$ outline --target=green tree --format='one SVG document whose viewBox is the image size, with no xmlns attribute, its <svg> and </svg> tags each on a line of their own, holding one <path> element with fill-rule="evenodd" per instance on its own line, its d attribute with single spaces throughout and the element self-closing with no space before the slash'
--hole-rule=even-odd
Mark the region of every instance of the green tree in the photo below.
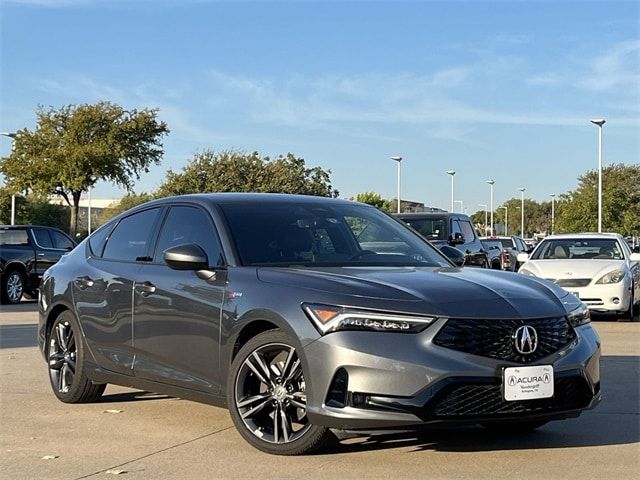
<svg viewBox="0 0 640 480">
<path fill-rule="evenodd" d="M 108 220 L 117 215 L 138 205 L 154 199 L 154 195 L 143 192 L 139 194 L 130 193 L 121 198 L 120 201 L 114 203 L 105 208 L 101 214 L 99 220 L 99 225 L 105 224 Z"/>
<path fill-rule="evenodd" d="M 26 224 L 50 226 L 59 228 L 68 232 L 69 222 L 69 209 L 63 206 L 59 205 L 50 204 L 46 197 L 39 197 L 32 195 L 16 195 L 16 214 L 15 218 L 16 224 Z M 2 187 L 0 190 L 0 224 L 9 224 L 11 213 L 11 194 L 9 189 Z"/>
<path fill-rule="evenodd" d="M 640 233 L 640 164 L 627 165 L 623 164 L 614 164 L 603 168 L 603 230 L 629 235 Z M 579 183 L 577 189 L 561 195 L 556 205 L 556 232 L 574 232 L 597 231 L 597 217 L 598 175 L 596 170 L 592 170 L 579 177 Z"/>
<path fill-rule="evenodd" d="M 373 192 L 364 192 L 358 194 L 350 199 L 352 200 L 374 206 L 379 209 L 387 211 L 391 210 L 390 209 L 390 202 L 384 199 L 380 194 Z"/>
<path fill-rule="evenodd" d="M 39 107 L 36 113 L 36 128 L 32 131 L 25 129 L 18 131 L 15 140 L 15 148 L 9 156 L 0 160 L 0 171 L 6 178 L 9 189 L 14 192 L 28 189 L 39 195 L 59 194 L 71 208 L 70 230 L 73 235 L 77 231 L 79 205 L 81 194 L 100 180 L 108 181 L 130 190 L 141 172 L 148 172 L 150 165 L 159 163 L 163 152 L 161 138 L 169 132 L 167 125 L 157 119 L 156 109 L 128 110 L 109 102 L 100 102 L 96 104 L 68 105 L 59 109 Z"/>
<path fill-rule="evenodd" d="M 178 173 L 169 170 L 164 183 L 158 189 L 158 196 L 162 196 L 209 192 L 259 192 L 288 193 L 334 197 L 338 195 L 337 190 L 333 189 L 330 180 L 330 170 L 324 170 L 320 167 L 307 167 L 304 159 L 296 157 L 291 153 L 271 159 L 266 156 L 261 156 L 256 152 L 249 154 L 237 151 L 216 152 L 212 150 L 206 150 L 194 155 L 193 159 Z"/>
</svg>

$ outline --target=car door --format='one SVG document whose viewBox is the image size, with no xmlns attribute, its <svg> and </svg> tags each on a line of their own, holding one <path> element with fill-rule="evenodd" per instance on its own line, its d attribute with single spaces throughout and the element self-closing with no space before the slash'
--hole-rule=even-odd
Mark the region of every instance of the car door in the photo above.
<svg viewBox="0 0 640 480">
<path fill-rule="evenodd" d="M 207 255 L 211 268 L 223 265 L 222 252 L 217 233 L 209 213 L 196 205 L 173 205 L 167 212 L 158 237 L 153 262 L 143 265 L 137 273 L 135 284 L 133 324 L 135 352 L 134 373 L 136 377 L 215 394 L 220 389 L 219 360 L 221 311 L 224 301 L 226 280 L 223 275 L 211 280 L 204 280 L 198 277 L 195 271 L 182 271 L 170 269 L 163 260 L 163 252 L 168 248 L 185 244 L 195 244 L 202 248 Z"/>
<path fill-rule="evenodd" d="M 149 261 L 154 230 L 159 222 L 163 208 L 155 207 L 134 213 L 121 219 L 112 230 L 113 225 L 108 225 L 98 230 L 89 239 L 87 259 L 83 270 L 77 272 L 73 284 L 73 296 L 76 310 L 90 349 L 99 366 L 107 370 L 127 375 L 132 375 L 134 355 L 133 344 L 132 301 L 134 279 L 142 263 Z"/>
<path fill-rule="evenodd" d="M 31 229 L 32 238 L 35 252 L 35 268 L 34 272 L 37 277 L 37 284 L 46 270 L 55 264 L 66 251 L 55 248 L 54 241 L 50 234 L 49 229 L 36 227 Z"/>
<path fill-rule="evenodd" d="M 467 258 L 465 265 L 471 266 L 484 267 L 487 265 L 488 259 L 487 255 L 481 243 L 475 234 L 473 226 L 470 222 L 463 219 L 458 219 L 451 222 L 458 224 L 457 229 L 462 232 L 464 239 L 464 244 L 458 246 L 464 252 Z"/>
</svg>

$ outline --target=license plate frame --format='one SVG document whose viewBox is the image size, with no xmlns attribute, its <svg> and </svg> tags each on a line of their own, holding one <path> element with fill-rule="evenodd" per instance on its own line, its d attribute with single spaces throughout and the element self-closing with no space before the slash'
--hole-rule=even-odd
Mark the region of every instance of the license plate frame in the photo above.
<svg viewBox="0 0 640 480">
<path fill-rule="evenodd" d="M 552 365 L 534 365 L 530 366 L 507 367 L 503 369 L 502 382 L 503 399 L 506 401 L 516 401 L 541 399 L 554 397 L 554 371 Z"/>
</svg>

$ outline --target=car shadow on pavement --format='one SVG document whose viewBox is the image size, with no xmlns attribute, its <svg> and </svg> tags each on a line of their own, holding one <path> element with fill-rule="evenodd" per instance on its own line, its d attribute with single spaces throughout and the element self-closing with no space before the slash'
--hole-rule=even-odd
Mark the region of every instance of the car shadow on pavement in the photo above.
<svg viewBox="0 0 640 480">
<path fill-rule="evenodd" d="M 640 386 L 637 381 L 640 376 L 640 356 L 603 356 L 601 362 L 602 388 L 602 402 L 594 410 L 586 411 L 578 418 L 551 422 L 534 431 L 521 434 L 496 433 L 477 426 L 461 426 L 449 427 L 439 426 L 427 427 L 415 432 L 378 435 L 342 441 L 332 449 L 332 454 L 337 454 L 397 448 L 411 448 L 411 452 L 428 451 L 465 452 L 559 448 L 633 444 L 640 442 Z"/>
<path fill-rule="evenodd" d="M 13 348 L 33 347 L 37 345 L 37 325 L 33 324 L 16 324 L 12 325 L 0 325 L 0 349 Z"/>
</svg>

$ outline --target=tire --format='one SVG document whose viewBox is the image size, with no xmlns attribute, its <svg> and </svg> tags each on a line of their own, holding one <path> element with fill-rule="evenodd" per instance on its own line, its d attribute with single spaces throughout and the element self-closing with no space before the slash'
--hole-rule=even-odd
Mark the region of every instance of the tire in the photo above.
<svg viewBox="0 0 640 480">
<path fill-rule="evenodd" d="M 94 383 L 85 374 L 85 364 L 84 360 L 85 350 L 79 327 L 74 315 L 69 311 L 64 311 L 55 320 L 47 339 L 47 353 L 49 376 L 50 382 L 53 392 L 59 400 L 65 403 L 87 403 L 96 401 L 102 394 L 107 385 Z"/>
<path fill-rule="evenodd" d="M 1 295 L 2 303 L 9 304 L 18 304 L 22 298 L 25 288 L 25 277 L 19 270 L 10 270 L 2 276 L 1 285 L 2 290 Z"/>
<path fill-rule="evenodd" d="M 271 330 L 259 334 L 248 341 L 240 350 L 231 365 L 227 385 L 227 398 L 231 417 L 241 436 L 254 447 L 264 452 L 279 455 L 299 455 L 311 453 L 324 448 L 337 440 L 328 428 L 311 424 L 306 416 L 306 385 L 301 363 L 294 346 L 295 343 L 290 336 L 280 330 Z"/>
<path fill-rule="evenodd" d="M 484 428 L 494 433 L 503 434 L 518 434 L 530 432 L 548 423 L 547 421 L 535 421 L 523 421 L 501 422 L 489 422 L 481 424 Z"/>
<path fill-rule="evenodd" d="M 617 314 L 618 316 L 617 318 L 618 322 L 633 322 L 637 320 L 635 318 L 637 314 L 635 303 L 633 286 L 632 285 L 628 309 L 626 311 Z"/>
</svg>

